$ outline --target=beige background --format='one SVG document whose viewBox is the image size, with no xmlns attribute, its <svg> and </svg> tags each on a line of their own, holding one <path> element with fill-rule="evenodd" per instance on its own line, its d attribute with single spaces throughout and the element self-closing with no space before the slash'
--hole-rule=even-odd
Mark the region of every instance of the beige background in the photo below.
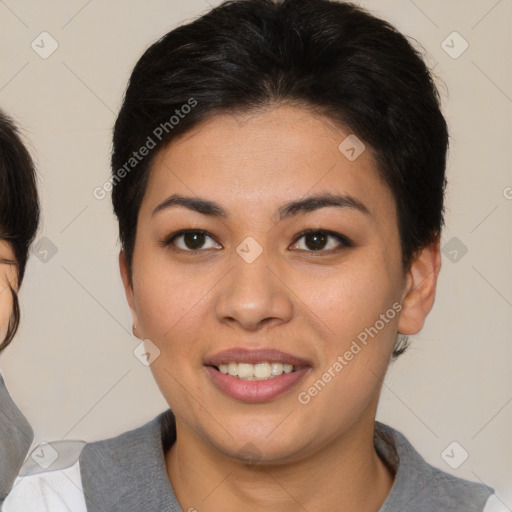
<svg viewBox="0 0 512 512">
<path fill-rule="evenodd" d="M 37 432 L 35 442 L 64 438 L 91 440 L 111 436 L 141 424 L 166 408 L 149 372 L 131 353 L 139 342 L 130 335 L 130 319 L 117 270 L 117 235 L 109 197 L 100 202 L 91 193 L 107 179 L 111 130 L 130 71 L 144 48 L 176 25 L 209 9 L 206 0 L 99 1 L 73 0 L 0 0 L 0 105 L 22 124 L 38 164 L 44 216 L 38 239 L 48 238 L 58 251 L 51 257 L 46 239 L 31 260 L 22 295 L 24 322 L 16 341 L 1 359 L 1 368 L 11 392 Z M 430 55 L 429 61 L 443 81 L 441 85 L 444 107 L 451 129 L 451 151 L 448 171 L 447 224 L 442 243 L 464 244 L 468 251 L 463 257 L 459 247 L 449 245 L 443 263 L 436 305 L 423 332 L 414 339 L 412 348 L 389 369 L 378 418 L 403 431 L 429 462 L 453 474 L 492 485 L 512 511 L 512 262 L 511 238 L 512 210 L 512 70 L 510 61 L 512 8 L 511 0 L 373 0 L 362 3 L 422 43 Z M 454 440 L 469 453 L 469 458 L 456 469 L 450 468 L 440 454 Z M 45 60 L 30 45 L 45 30 L 58 42 L 58 49 Z M 452 58 L 465 44 L 453 31 L 457 31 L 470 46 L 462 55 Z M 453 254 L 454 247 L 460 260 L 452 263 Z M 440 45 L 451 46 L 452 57 Z"/>
</svg>

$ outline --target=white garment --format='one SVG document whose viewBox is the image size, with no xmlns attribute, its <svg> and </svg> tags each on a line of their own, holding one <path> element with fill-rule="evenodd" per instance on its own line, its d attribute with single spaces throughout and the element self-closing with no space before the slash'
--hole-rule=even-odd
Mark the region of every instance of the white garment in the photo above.
<svg viewBox="0 0 512 512">
<path fill-rule="evenodd" d="M 33 475 L 18 477 L 2 508 L 2 512 L 87 512 L 81 481 L 79 462 L 77 461 L 74 465 L 65 469 L 44 472 Z"/>
<path fill-rule="evenodd" d="M 497 497 L 496 494 L 492 494 L 487 501 L 485 506 L 483 512 L 510 512 L 510 508 L 504 504 L 502 500 Z"/>
</svg>

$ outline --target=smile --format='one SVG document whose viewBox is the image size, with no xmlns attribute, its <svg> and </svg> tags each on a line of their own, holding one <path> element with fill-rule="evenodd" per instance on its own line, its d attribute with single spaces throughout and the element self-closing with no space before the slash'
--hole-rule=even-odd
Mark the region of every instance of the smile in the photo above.
<svg viewBox="0 0 512 512">
<path fill-rule="evenodd" d="M 312 370 L 312 362 L 289 353 L 283 352 L 270 347 L 255 348 L 249 349 L 245 347 L 235 347 L 205 358 L 204 365 L 214 386 L 224 394 L 242 402 L 257 403 L 269 401 L 291 391 Z"/>
</svg>

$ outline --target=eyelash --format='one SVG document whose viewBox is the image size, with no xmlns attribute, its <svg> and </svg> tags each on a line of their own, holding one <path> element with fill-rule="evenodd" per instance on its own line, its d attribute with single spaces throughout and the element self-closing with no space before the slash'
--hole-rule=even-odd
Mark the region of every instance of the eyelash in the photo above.
<svg viewBox="0 0 512 512">
<path fill-rule="evenodd" d="M 292 244 L 294 246 L 304 237 L 311 234 L 322 234 L 335 239 L 339 242 L 339 246 L 333 249 L 323 250 L 325 249 L 313 250 L 300 249 L 298 250 L 318 255 L 329 255 L 344 249 L 349 248 L 354 246 L 351 240 L 346 236 L 339 233 L 328 230 L 318 229 L 308 229 L 299 233 Z M 184 230 L 180 230 L 168 236 L 160 242 L 162 246 L 167 248 L 171 247 L 173 251 L 176 251 L 190 253 L 198 253 L 212 248 L 204 249 L 183 249 L 175 246 L 174 243 L 176 239 L 184 235 L 192 233 L 198 233 L 203 234 L 212 239 L 216 244 L 220 245 L 211 234 L 206 231 L 198 229 L 186 229 Z"/>
</svg>

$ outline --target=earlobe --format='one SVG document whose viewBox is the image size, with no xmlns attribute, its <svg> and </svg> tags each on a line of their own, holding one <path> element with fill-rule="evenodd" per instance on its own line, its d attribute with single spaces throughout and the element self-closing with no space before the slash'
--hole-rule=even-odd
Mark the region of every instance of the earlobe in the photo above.
<svg viewBox="0 0 512 512">
<path fill-rule="evenodd" d="M 401 334 L 412 335 L 417 333 L 422 329 L 426 317 L 433 307 L 435 296 L 437 281 L 441 265 L 440 244 L 439 236 L 434 242 L 420 251 L 413 261 L 407 275 L 402 302 L 403 309 L 402 309 L 398 326 L 398 330 Z"/>
<path fill-rule="evenodd" d="M 131 312 L 132 318 L 132 331 L 135 336 L 138 337 L 135 328 L 138 324 L 138 318 L 135 306 L 135 301 L 132 280 L 126 256 L 124 251 L 120 251 L 119 258 L 119 262 L 120 272 L 125 292 L 125 295 Z"/>
</svg>

